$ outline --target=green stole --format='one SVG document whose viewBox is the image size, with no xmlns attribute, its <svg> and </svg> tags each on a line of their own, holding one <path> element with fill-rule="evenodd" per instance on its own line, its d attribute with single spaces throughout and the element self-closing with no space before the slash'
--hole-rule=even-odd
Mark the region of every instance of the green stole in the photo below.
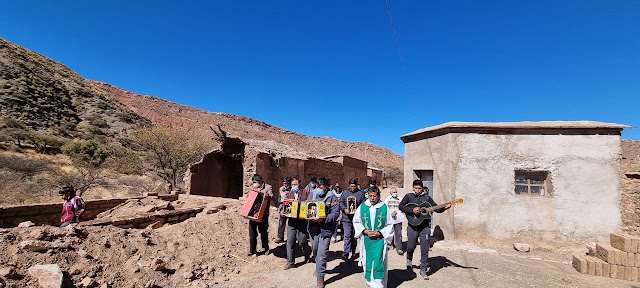
<svg viewBox="0 0 640 288">
<path fill-rule="evenodd" d="M 373 240 L 364 234 L 364 245 L 366 253 L 366 263 L 364 263 L 365 273 L 364 272 L 366 281 L 372 281 L 371 276 L 372 264 L 373 266 L 373 279 L 383 279 L 385 270 L 383 257 L 384 243 L 384 238 L 378 238 Z M 368 206 L 364 203 L 362 203 L 360 209 L 362 223 L 366 230 L 379 231 L 386 226 L 387 220 L 387 208 L 385 203 L 380 208 L 376 209 L 376 216 L 375 227 L 371 227 L 370 211 Z"/>
</svg>

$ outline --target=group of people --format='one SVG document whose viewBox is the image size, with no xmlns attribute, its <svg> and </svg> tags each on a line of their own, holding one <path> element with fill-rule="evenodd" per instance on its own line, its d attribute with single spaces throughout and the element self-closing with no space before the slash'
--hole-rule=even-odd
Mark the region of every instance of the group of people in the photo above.
<svg viewBox="0 0 640 288">
<path fill-rule="evenodd" d="M 352 261 L 359 258 L 358 264 L 363 270 L 367 286 L 372 287 L 386 287 L 388 276 L 388 251 L 392 246 L 400 256 L 406 252 L 406 262 L 408 271 L 413 269 L 413 255 L 419 242 L 421 248 L 420 275 L 423 279 L 427 279 L 430 226 L 432 221 L 424 221 L 417 225 L 408 224 L 406 251 L 402 248 L 402 223 L 409 217 L 425 217 L 421 215 L 420 206 L 437 206 L 420 180 L 414 181 L 412 187 L 413 193 L 408 193 L 401 200 L 395 188 L 390 189 L 390 194 L 383 202 L 381 192 L 375 182 L 371 182 L 368 188 L 361 190 L 356 179 L 349 180 L 349 188 L 341 190 L 338 183 L 330 185 L 328 179 L 311 177 L 310 181 L 305 187 L 298 177 L 285 177 L 279 191 L 279 195 L 274 195 L 272 187 L 264 182 L 262 176 L 256 174 L 252 177 L 253 185 L 252 189 L 263 192 L 271 198 L 273 206 L 279 207 L 280 215 L 276 243 L 286 243 L 287 261 L 284 270 L 292 268 L 295 263 L 295 252 L 294 248 L 296 243 L 301 247 L 305 263 L 315 263 L 316 267 L 314 275 L 317 279 L 317 287 L 324 287 L 324 277 L 326 273 L 327 256 L 331 239 L 338 236 L 337 231 L 342 231 L 344 244 L 341 257 L 343 261 Z M 325 202 L 326 218 L 310 220 L 286 217 L 281 205 L 284 199 L 294 199 L 298 202 L 316 200 Z M 256 255 L 257 234 L 260 233 L 263 248 L 266 255 L 270 254 L 268 234 L 268 208 L 261 222 L 249 220 L 249 235 L 250 241 L 248 255 Z M 448 204 L 434 212 L 441 213 L 450 208 L 452 204 Z M 352 205 L 354 198 L 356 210 Z M 286 228 L 286 242 L 284 233 Z"/>
</svg>

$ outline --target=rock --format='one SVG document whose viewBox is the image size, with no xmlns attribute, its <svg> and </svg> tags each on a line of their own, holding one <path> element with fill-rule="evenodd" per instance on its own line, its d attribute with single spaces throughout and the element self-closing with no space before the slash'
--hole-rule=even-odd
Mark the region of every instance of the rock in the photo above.
<svg viewBox="0 0 640 288">
<path fill-rule="evenodd" d="M 147 226 L 145 229 L 157 229 L 163 226 L 163 223 L 159 221 L 157 221 Z"/>
<path fill-rule="evenodd" d="M 33 240 L 25 240 L 20 243 L 19 246 L 21 249 L 36 252 L 42 252 L 46 251 L 50 249 L 69 249 L 70 247 L 68 243 L 53 242 Z"/>
<path fill-rule="evenodd" d="M 157 258 L 153 260 L 151 264 L 151 269 L 155 271 L 163 271 L 166 269 L 166 265 L 163 260 Z"/>
<path fill-rule="evenodd" d="M 523 243 L 514 243 L 513 246 L 515 250 L 522 252 L 529 252 L 530 250 L 531 249 L 529 244 Z"/>
<path fill-rule="evenodd" d="M 37 225 L 31 221 L 24 221 L 26 222 L 22 222 L 19 224 L 18 225 L 19 228 L 27 228 L 32 227 Z"/>
<path fill-rule="evenodd" d="M 84 249 L 81 249 L 77 251 L 78 256 L 82 258 L 90 259 L 94 258 Z"/>
<path fill-rule="evenodd" d="M 97 284 L 96 281 L 89 277 L 85 277 L 80 283 L 81 287 L 90 287 Z"/>
<path fill-rule="evenodd" d="M 14 267 L 5 267 L 1 269 L 0 270 L 0 278 L 9 279 L 15 279 L 19 278 L 19 274 L 16 271 Z"/>
<path fill-rule="evenodd" d="M 41 288 L 60 288 L 62 284 L 63 280 L 63 274 L 58 265 L 52 264 L 48 264 L 46 265 L 36 265 L 28 269 L 30 275 L 37 279 L 38 283 Z"/>
</svg>

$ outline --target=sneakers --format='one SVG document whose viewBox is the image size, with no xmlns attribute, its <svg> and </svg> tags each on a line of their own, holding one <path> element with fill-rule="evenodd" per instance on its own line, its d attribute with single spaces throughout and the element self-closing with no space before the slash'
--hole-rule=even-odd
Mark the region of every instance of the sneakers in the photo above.
<svg viewBox="0 0 640 288">
<path fill-rule="evenodd" d="M 426 269 L 420 269 L 420 276 L 425 280 L 429 280 Z"/>
<path fill-rule="evenodd" d="M 283 268 L 283 270 L 287 270 L 293 267 L 291 266 L 293 265 L 291 265 L 287 263 Z"/>
<path fill-rule="evenodd" d="M 317 278 L 317 286 L 315 287 L 319 288 L 323 288 L 325 287 L 324 280 L 323 278 Z"/>
<path fill-rule="evenodd" d="M 275 243 L 277 244 L 282 243 L 284 243 L 284 240 L 278 237 L 275 239 Z"/>
</svg>

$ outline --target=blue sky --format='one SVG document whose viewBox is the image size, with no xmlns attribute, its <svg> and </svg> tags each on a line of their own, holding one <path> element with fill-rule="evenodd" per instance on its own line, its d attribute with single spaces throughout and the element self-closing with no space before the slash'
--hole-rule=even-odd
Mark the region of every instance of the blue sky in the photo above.
<svg viewBox="0 0 640 288">
<path fill-rule="evenodd" d="M 107 82 L 140 94 L 152 95 L 205 110 L 243 115 L 304 134 L 375 143 L 404 155 L 404 146 L 398 136 L 421 128 L 450 121 L 492 121 L 589 120 L 622 123 L 638 128 L 623 131 L 623 138 L 640 140 L 640 0 L 597 1 L 587 0 L 493 1 L 456 0 L 426 1 L 389 1 L 407 73 L 404 77 L 385 1 L 142 1 L 4 1 L 0 16 L 0 36 L 63 63 L 84 77 Z"/>
</svg>

